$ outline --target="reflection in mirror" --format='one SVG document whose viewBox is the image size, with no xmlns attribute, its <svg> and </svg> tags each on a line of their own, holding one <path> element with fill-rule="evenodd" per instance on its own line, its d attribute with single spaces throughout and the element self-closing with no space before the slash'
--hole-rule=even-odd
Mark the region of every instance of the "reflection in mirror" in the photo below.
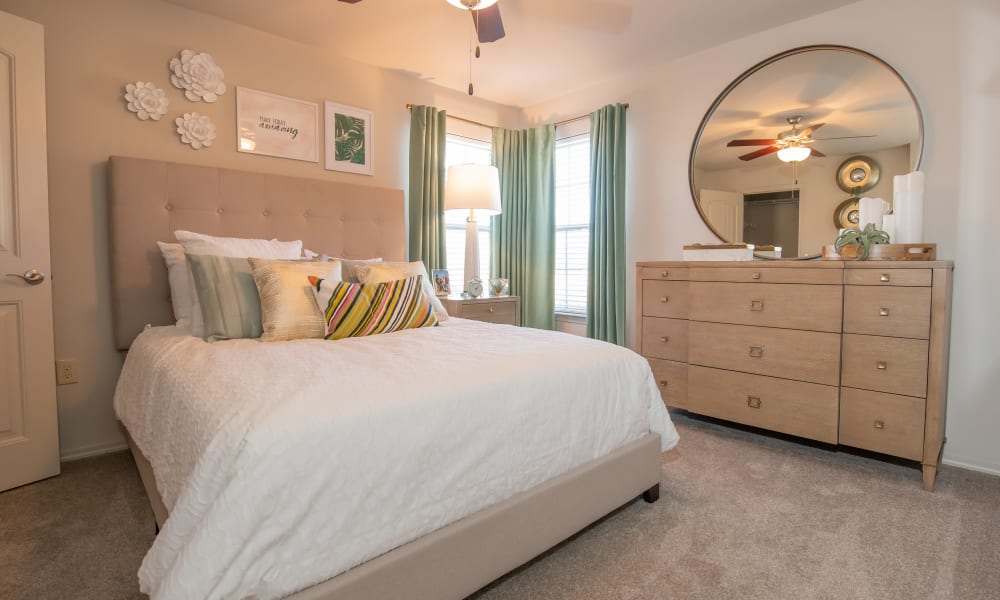
<svg viewBox="0 0 1000 600">
<path fill-rule="evenodd" d="M 788 51 L 754 66 L 726 88 L 706 114 L 693 144 L 690 167 L 690 183 L 696 206 L 708 226 L 724 241 L 782 246 L 782 257 L 817 254 L 839 234 L 837 224 L 857 216 L 850 198 L 864 195 L 892 200 L 892 177 L 917 169 L 922 151 L 923 129 L 921 113 L 911 90 L 892 67 L 866 52 L 839 46 L 813 46 Z"/>
</svg>

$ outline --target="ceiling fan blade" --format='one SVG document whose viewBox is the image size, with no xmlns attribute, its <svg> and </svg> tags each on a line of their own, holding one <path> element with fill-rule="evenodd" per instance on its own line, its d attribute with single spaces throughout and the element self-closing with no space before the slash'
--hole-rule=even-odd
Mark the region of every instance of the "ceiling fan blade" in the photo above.
<svg viewBox="0 0 1000 600">
<path fill-rule="evenodd" d="M 749 146 L 764 146 L 776 144 L 777 139 L 738 139 L 730 141 L 726 147 Z"/>
<path fill-rule="evenodd" d="M 739 159 L 745 161 L 749 161 L 778 151 L 780 149 L 776 146 L 770 146 L 741 156 L 739 156 Z"/>
<path fill-rule="evenodd" d="M 470 11 L 478 33 L 478 42 L 483 43 L 494 42 L 505 37 L 505 32 L 500 12 L 499 4 L 495 4 L 491 6 L 483 9 Z"/>
<path fill-rule="evenodd" d="M 352 4 L 360 2 L 362 0 L 338 0 L 341 2 Z"/>
<path fill-rule="evenodd" d="M 815 124 L 809 126 L 800 132 L 799 131 L 799 135 L 803 137 L 810 137 L 813 132 L 821 127 L 825 125 L 825 123 L 819 123 Z"/>
<path fill-rule="evenodd" d="M 814 157 L 825 157 L 827 156 L 823 153 L 819 151 L 814 148 L 811 148 L 811 153 L 810 155 Z"/>
<path fill-rule="evenodd" d="M 879 137 L 876 135 L 860 135 L 858 136 L 846 136 L 826 138 L 813 138 L 812 141 L 821 141 L 832 140 L 849 139 L 868 138 Z"/>
</svg>

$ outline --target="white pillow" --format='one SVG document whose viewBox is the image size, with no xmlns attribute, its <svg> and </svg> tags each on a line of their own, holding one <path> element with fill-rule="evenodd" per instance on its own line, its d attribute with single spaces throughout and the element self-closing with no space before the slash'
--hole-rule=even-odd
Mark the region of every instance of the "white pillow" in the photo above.
<svg viewBox="0 0 1000 600">
<path fill-rule="evenodd" d="M 432 305 L 435 316 L 439 323 L 446 321 L 449 317 L 447 312 L 443 305 L 436 295 L 423 261 L 414 262 L 391 262 L 358 264 L 353 267 L 360 282 L 364 284 L 398 280 L 420 275 L 423 277 L 422 282 L 423 291 Z M 348 281 L 345 275 L 344 281 Z"/>
<path fill-rule="evenodd" d="M 190 329 L 192 325 L 192 303 L 191 299 L 192 293 L 189 282 L 189 271 L 183 246 L 177 243 L 157 242 L 166 264 L 168 275 L 168 280 L 173 311 L 177 327 Z"/>
<path fill-rule="evenodd" d="M 211 236 L 178 229 L 173 233 L 184 249 L 186 254 L 201 255 L 209 255 L 244 258 L 287 259 L 300 259 L 302 251 L 302 240 L 283 242 L 274 239 L 270 240 Z M 187 272 L 189 295 L 191 299 L 191 326 L 192 336 L 204 337 L 204 321 L 192 275 L 188 266 Z"/>
</svg>

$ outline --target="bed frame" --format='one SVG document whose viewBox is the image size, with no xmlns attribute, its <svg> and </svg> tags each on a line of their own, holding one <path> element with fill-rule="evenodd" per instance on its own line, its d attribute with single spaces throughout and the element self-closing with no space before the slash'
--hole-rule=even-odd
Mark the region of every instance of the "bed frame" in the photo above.
<svg viewBox="0 0 1000 600">
<path fill-rule="evenodd" d="M 402 190 L 398 190 L 114 156 L 109 161 L 112 287 L 116 344 L 124 351 L 146 324 L 159 325 L 173 323 L 166 270 L 155 242 L 173 240 L 172 232 L 179 228 L 226 236 L 302 239 L 306 248 L 348 258 L 385 257 L 388 261 L 405 259 L 405 213 Z M 461 599 L 531 559 L 641 494 L 648 503 L 658 500 L 661 469 L 660 435 L 651 433 L 605 456 L 584 464 L 563 475 L 395 549 L 335 577 L 289 596 L 295 600 L 412 598 Z M 159 527 L 169 518 L 149 461 L 126 430 L 126 436 Z"/>
</svg>

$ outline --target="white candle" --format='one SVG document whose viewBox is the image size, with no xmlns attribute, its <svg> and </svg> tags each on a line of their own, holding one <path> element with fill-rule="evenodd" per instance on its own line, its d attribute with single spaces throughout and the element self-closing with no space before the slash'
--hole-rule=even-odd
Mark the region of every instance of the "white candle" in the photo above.
<svg viewBox="0 0 1000 600">
<path fill-rule="evenodd" d="M 863 197 L 859 201 L 859 228 L 864 229 L 869 223 L 873 224 L 875 229 L 882 229 L 883 201 L 878 198 Z"/>
</svg>

